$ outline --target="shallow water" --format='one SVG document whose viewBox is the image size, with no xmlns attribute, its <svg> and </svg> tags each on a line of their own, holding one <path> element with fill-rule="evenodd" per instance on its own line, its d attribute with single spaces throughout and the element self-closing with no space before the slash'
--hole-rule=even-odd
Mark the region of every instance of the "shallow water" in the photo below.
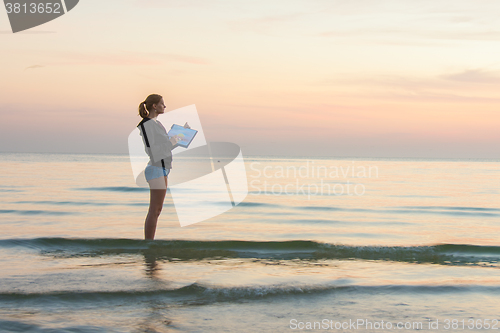
<svg viewBox="0 0 500 333">
<path fill-rule="evenodd" d="M 200 223 L 180 228 L 172 199 L 168 193 L 154 242 L 142 240 L 144 219 L 148 208 L 149 190 L 135 185 L 127 155 L 12 154 L 2 153 L 0 157 L 1 232 L 0 237 L 0 330 L 8 332 L 226 332 L 285 331 L 306 329 L 349 331 L 391 331 L 387 324 L 433 331 L 500 329 L 498 299 L 500 292 L 499 260 L 500 256 L 500 161 L 462 160 L 245 158 L 250 192 L 244 202 L 225 213 Z M 183 161 L 174 161 L 173 172 Z"/>
</svg>

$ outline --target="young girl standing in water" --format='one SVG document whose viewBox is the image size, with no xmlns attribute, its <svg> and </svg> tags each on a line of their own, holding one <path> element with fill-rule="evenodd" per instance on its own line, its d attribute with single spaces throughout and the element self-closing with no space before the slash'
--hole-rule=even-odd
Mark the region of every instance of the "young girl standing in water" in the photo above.
<svg viewBox="0 0 500 333">
<path fill-rule="evenodd" d="M 171 151 L 180 139 L 177 136 L 169 137 L 165 128 L 157 119 L 157 116 L 164 113 L 165 105 L 162 96 L 155 94 L 150 94 L 139 106 L 139 114 L 143 119 L 138 125 L 145 147 L 146 152 L 150 158 L 150 160 L 145 170 L 145 176 L 150 188 L 150 203 L 148 213 L 145 222 L 144 232 L 146 240 L 153 240 L 155 235 L 158 218 L 161 212 L 167 188 L 168 180 L 168 175 L 172 167 L 172 156 Z M 184 128 L 190 128 L 186 122 Z"/>
</svg>

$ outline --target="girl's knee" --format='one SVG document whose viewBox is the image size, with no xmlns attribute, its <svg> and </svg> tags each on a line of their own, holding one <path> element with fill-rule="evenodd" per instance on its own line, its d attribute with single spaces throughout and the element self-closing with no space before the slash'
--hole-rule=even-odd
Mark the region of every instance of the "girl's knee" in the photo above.
<svg viewBox="0 0 500 333">
<path fill-rule="evenodd" d="M 162 207 L 154 207 L 150 208 L 150 213 L 157 217 L 159 217 L 161 213 L 162 209 Z"/>
</svg>

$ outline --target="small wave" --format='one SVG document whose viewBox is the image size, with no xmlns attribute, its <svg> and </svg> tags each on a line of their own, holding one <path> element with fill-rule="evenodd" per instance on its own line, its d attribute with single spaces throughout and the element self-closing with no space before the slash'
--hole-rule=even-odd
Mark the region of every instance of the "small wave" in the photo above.
<svg viewBox="0 0 500 333">
<path fill-rule="evenodd" d="M 53 205 L 91 205 L 102 206 L 113 205 L 112 203 L 96 202 L 86 202 L 66 201 L 17 201 L 16 204 L 32 204 Z"/>
<path fill-rule="evenodd" d="M 0 319 L 0 326 L 3 332 L 45 332 L 49 333 L 62 332 L 84 333 L 93 332 L 97 333 L 100 332 L 105 333 L 118 332 L 122 332 L 108 327 L 103 327 L 88 325 L 68 326 L 53 328 L 49 328 L 44 325 L 28 322 L 9 320 L 4 320 Z"/>
<path fill-rule="evenodd" d="M 295 208 L 302 210 L 323 211 L 331 211 L 348 212 L 352 212 L 357 213 L 355 212 L 372 213 L 379 213 L 394 212 L 391 210 L 376 209 L 356 208 L 343 208 L 331 206 L 300 206 Z"/>
<path fill-rule="evenodd" d="M 298 294 L 320 292 L 333 289 L 348 288 L 344 286 L 334 286 L 330 285 L 322 286 L 314 286 L 274 285 L 263 286 L 237 287 L 206 286 L 197 283 L 193 283 L 185 286 L 173 289 L 124 290 L 122 291 L 64 291 L 58 292 L 56 291 L 41 293 L 5 292 L 0 294 L 0 299 L 28 299 L 44 297 L 54 297 L 63 300 L 90 299 L 124 298 L 135 297 L 168 296 L 177 297 L 192 296 L 222 299 L 260 298 L 272 295 Z"/>
<path fill-rule="evenodd" d="M 303 206 L 295 208 L 302 210 L 327 211 L 352 212 L 357 213 L 357 212 L 382 214 L 436 214 L 440 215 L 463 216 L 500 217 L 500 209 L 492 208 L 470 207 L 452 207 L 412 206 L 398 207 L 406 209 L 375 209 L 353 208 L 342 208 L 331 206 Z"/>
<path fill-rule="evenodd" d="M 0 187 L 0 192 L 23 192 L 22 190 L 14 189 L 1 189 Z"/>
<path fill-rule="evenodd" d="M 278 207 L 282 205 L 280 205 L 267 203 L 257 202 L 251 202 L 247 201 L 245 202 L 241 202 L 237 205 L 239 206 L 246 207 Z"/>
<path fill-rule="evenodd" d="M 500 247 L 496 246 L 479 246 L 475 245 L 457 244 L 444 244 L 435 246 L 440 249 L 440 251 L 447 253 L 456 253 L 472 255 L 493 255 L 500 256 Z"/>
<path fill-rule="evenodd" d="M 127 206 L 149 206 L 149 203 L 146 202 L 142 203 L 138 202 L 132 203 L 120 203 L 98 202 L 76 201 L 18 201 L 12 203 L 21 204 L 29 204 L 52 205 L 59 205 L 63 206 L 67 205 L 70 206 L 72 205 L 77 206 L 87 206 L 85 205 L 94 206 L 110 206 L 114 205 Z"/>
<path fill-rule="evenodd" d="M 8 214 L 29 215 L 68 215 L 77 214 L 74 212 L 52 211 L 41 210 L 0 210 L 0 214 Z"/>
<path fill-rule="evenodd" d="M 466 211 L 471 211 L 500 212 L 500 209 L 496 208 L 471 207 L 463 207 L 443 206 L 403 206 L 398 208 L 402 208 L 412 209 L 433 210 L 447 210 Z"/>
<path fill-rule="evenodd" d="M 158 259 L 173 260 L 200 260 L 212 258 L 251 258 L 277 260 L 289 260 L 296 259 L 309 260 L 332 259 L 353 259 L 393 261 L 419 263 L 431 263 L 447 265 L 483 265 L 498 266 L 500 258 L 500 247 L 494 246 L 484 246 L 461 244 L 441 244 L 430 246 L 355 246 L 339 245 L 303 240 L 277 241 L 264 241 L 266 242 L 233 240 L 217 241 L 178 240 L 162 240 L 150 241 L 130 239 L 109 239 L 36 238 L 34 239 L 8 239 L 0 240 L 0 247 L 27 247 L 38 251 L 43 255 L 47 255 L 55 257 L 87 257 L 128 254 L 136 254 Z"/>
<path fill-rule="evenodd" d="M 149 188 L 143 187 L 134 187 L 119 186 L 115 187 L 97 187 L 81 188 L 77 188 L 74 190 L 94 191 L 102 191 L 123 192 L 149 192 Z"/>
<path fill-rule="evenodd" d="M 196 305 L 215 302 L 227 302 L 275 297 L 280 297 L 292 295 L 321 295 L 328 293 L 370 294 L 377 293 L 425 293 L 429 294 L 467 292 L 496 294 L 500 293 L 500 287 L 496 286 L 470 285 L 378 285 L 374 286 L 366 285 L 343 285 L 335 282 L 316 285 L 299 285 L 295 284 L 263 285 L 230 287 L 207 285 L 193 283 L 179 288 L 169 289 L 128 290 L 114 291 L 54 291 L 42 293 L 8 292 L 0 293 L 0 301 L 6 301 L 27 300 L 48 298 L 52 301 L 55 299 L 63 301 L 95 301 L 137 299 L 163 298 L 167 297 Z"/>
</svg>

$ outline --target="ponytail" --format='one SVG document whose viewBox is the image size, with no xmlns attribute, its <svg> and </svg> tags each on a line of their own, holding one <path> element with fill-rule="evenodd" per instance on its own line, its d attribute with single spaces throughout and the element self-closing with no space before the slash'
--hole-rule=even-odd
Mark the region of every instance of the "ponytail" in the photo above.
<svg viewBox="0 0 500 333">
<path fill-rule="evenodd" d="M 146 107 L 146 102 L 142 102 L 139 106 L 139 115 L 143 118 L 147 118 L 147 117 L 149 113 Z"/>
<path fill-rule="evenodd" d="M 138 109 L 139 111 L 139 115 L 143 118 L 147 118 L 149 114 L 149 109 L 152 108 L 153 104 L 158 104 L 161 100 L 162 98 L 163 97 L 157 94 L 152 94 L 147 97 L 145 101 L 141 102 Z"/>
</svg>

